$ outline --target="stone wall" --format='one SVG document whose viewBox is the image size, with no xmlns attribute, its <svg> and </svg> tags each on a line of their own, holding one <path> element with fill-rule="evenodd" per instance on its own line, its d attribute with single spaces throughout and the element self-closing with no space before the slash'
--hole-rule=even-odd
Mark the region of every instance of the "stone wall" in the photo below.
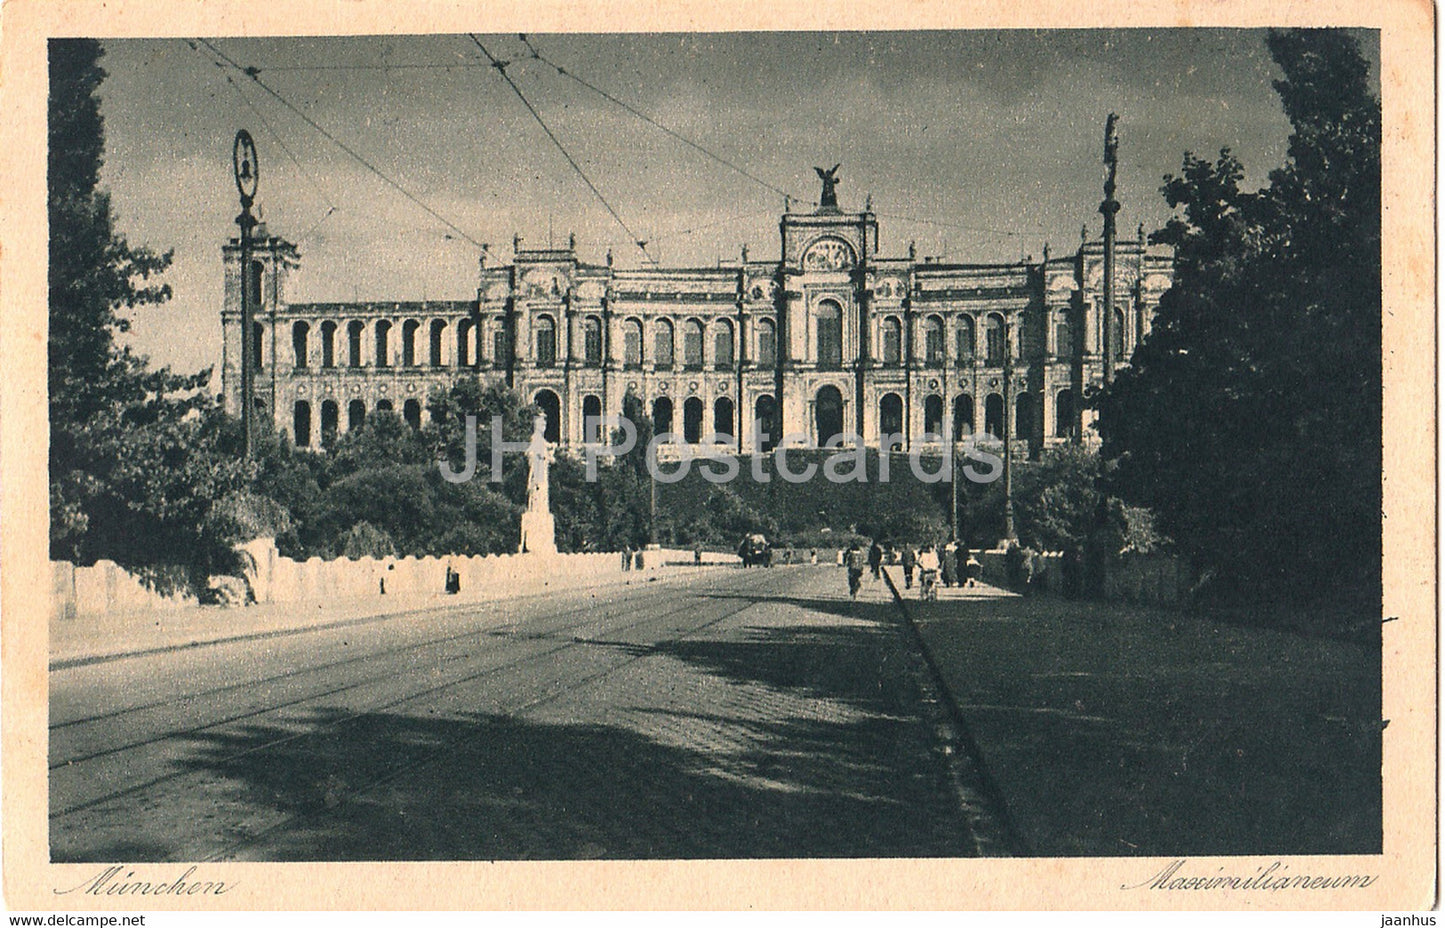
<svg viewBox="0 0 1445 928">
<path fill-rule="evenodd" d="M 622 570 L 620 553 L 561 554 L 551 558 L 515 555 L 339 559 L 296 561 L 282 556 L 265 540 L 244 545 L 256 565 L 247 578 L 258 603 L 321 601 L 381 594 L 383 582 L 387 594 L 444 593 L 448 566 L 459 574 L 461 592 L 470 594 L 553 577 L 575 579 L 619 575 Z M 52 616 L 60 619 L 197 605 L 194 595 L 163 596 L 147 588 L 141 581 L 111 561 L 99 561 L 94 566 L 76 567 L 67 562 L 52 562 Z"/>
</svg>

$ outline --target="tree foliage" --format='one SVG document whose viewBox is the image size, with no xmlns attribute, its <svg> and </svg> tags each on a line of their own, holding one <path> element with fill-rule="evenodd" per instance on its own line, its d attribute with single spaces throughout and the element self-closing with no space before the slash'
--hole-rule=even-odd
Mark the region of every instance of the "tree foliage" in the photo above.
<svg viewBox="0 0 1445 928">
<path fill-rule="evenodd" d="M 1258 192 L 1242 190 L 1243 166 L 1226 148 L 1213 162 L 1186 154 L 1180 175 L 1166 177 L 1162 192 L 1178 213 L 1151 241 L 1174 246 L 1176 281 L 1161 301 L 1151 334 L 1100 400 L 1105 454 L 1117 464 L 1109 480 L 1110 490 L 1157 513 L 1161 528 L 1203 567 L 1212 567 L 1238 589 L 1324 595 L 1345 585 L 1377 596 L 1380 572 L 1381 315 L 1380 108 L 1369 87 L 1369 68 L 1352 37 L 1337 30 L 1271 32 L 1267 45 L 1284 76 L 1274 84 L 1293 127 L 1287 160 Z"/>
<path fill-rule="evenodd" d="M 113 228 L 109 197 L 97 187 L 103 161 L 104 131 L 97 91 L 106 74 L 99 64 L 103 51 L 97 41 L 52 39 L 49 48 L 48 140 L 50 497 L 52 557 L 88 564 L 105 557 L 144 573 L 184 564 L 193 579 L 236 566 L 232 544 L 241 528 L 234 511 L 213 511 L 213 503 L 245 488 L 249 468 L 213 453 L 221 435 L 213 399 L 205 393 L 210 371 L 184 376 L 154 368 L 115 339 L 129 327 L 124 311 L 168 300 L 170 288 L 154 279 L 168 267 L 172 256 L 130 246 Z"/>
</svg>

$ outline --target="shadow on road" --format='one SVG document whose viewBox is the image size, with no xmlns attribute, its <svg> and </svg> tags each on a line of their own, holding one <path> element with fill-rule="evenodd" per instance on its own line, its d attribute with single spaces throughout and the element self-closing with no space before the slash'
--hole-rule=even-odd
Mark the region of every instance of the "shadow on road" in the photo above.
<svg viewBox="0 0 1445 928">
<path fill-rule="evenodd" d="M 917 704 L 917 692 L 892 628 L 862 617 L 890 608 L 784 599 L 791 603 L 850 614 L 851 623 L 738 628 L 719 640 L 685 640 L 649 645 L 595 642 L 633 658 L 659 682 L 606 708 L 603 723 L 560 722 L 515 715 L 482 714 L 441 718 L 387 712 L 347 718 L 338 710 L 322 710 L 282 727 L 258 726 L 197 737 L 184 766 L 240 786 L 258 821 L 287 816 L 285 825 L 257 835 L 232 828 L 230 857 L 271 860 L 578 859 L 965 856 L 974 846 Z"/>
</svg>

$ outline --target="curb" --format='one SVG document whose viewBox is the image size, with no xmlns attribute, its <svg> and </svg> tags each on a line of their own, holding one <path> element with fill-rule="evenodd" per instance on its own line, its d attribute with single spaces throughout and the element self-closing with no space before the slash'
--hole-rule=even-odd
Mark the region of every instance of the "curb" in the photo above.
<svg viewBox="0 0 1445 928">
<path fill-rule="evenodd" d="M 969 760 L 966 768 L 955 760 L 950 760 L 955 786 L 966 799 L 969 793 L 983 800 L 985 807 L 981 814 L 972 820 L 974 824 L 985 826 L 985 834 L 974 834 L 981 847 L 997 843 L 1004 853 L 989 856 L 1032 857 L 1032 852 L 1015 825 L 1002 792 L 988 768 L 982 749 L 974 737 L 953 694 L 946 684 L 939 666 L 925 642 L 909 608 L 888 571 L 884 569 L 882 574 L 899 610 L 913 646 L 922 659 L 927 675 L 926 686 L 934 692 L 947 717 L 947 724 L 941 732 L 946 741 L 957 742 Z"/>
</svg>

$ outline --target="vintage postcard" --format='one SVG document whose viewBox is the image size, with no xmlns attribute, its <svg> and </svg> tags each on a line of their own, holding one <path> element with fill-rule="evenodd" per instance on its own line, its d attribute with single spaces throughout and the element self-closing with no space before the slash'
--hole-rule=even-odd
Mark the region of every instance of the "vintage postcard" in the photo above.
<svg viewBox="0 0 1445 928">
<path fill-rule="evenodd" d="M 678 909 L 1421 910 L 1434 906 L 1438 839 L 1434 12 L 1426 2 L 804 5 L 172 3 L 49 4 L 15 0 L 3 8 L 0 186 L 0 590 L 3 594 L 4 897 L 11 910 Z"/>
</svg>

